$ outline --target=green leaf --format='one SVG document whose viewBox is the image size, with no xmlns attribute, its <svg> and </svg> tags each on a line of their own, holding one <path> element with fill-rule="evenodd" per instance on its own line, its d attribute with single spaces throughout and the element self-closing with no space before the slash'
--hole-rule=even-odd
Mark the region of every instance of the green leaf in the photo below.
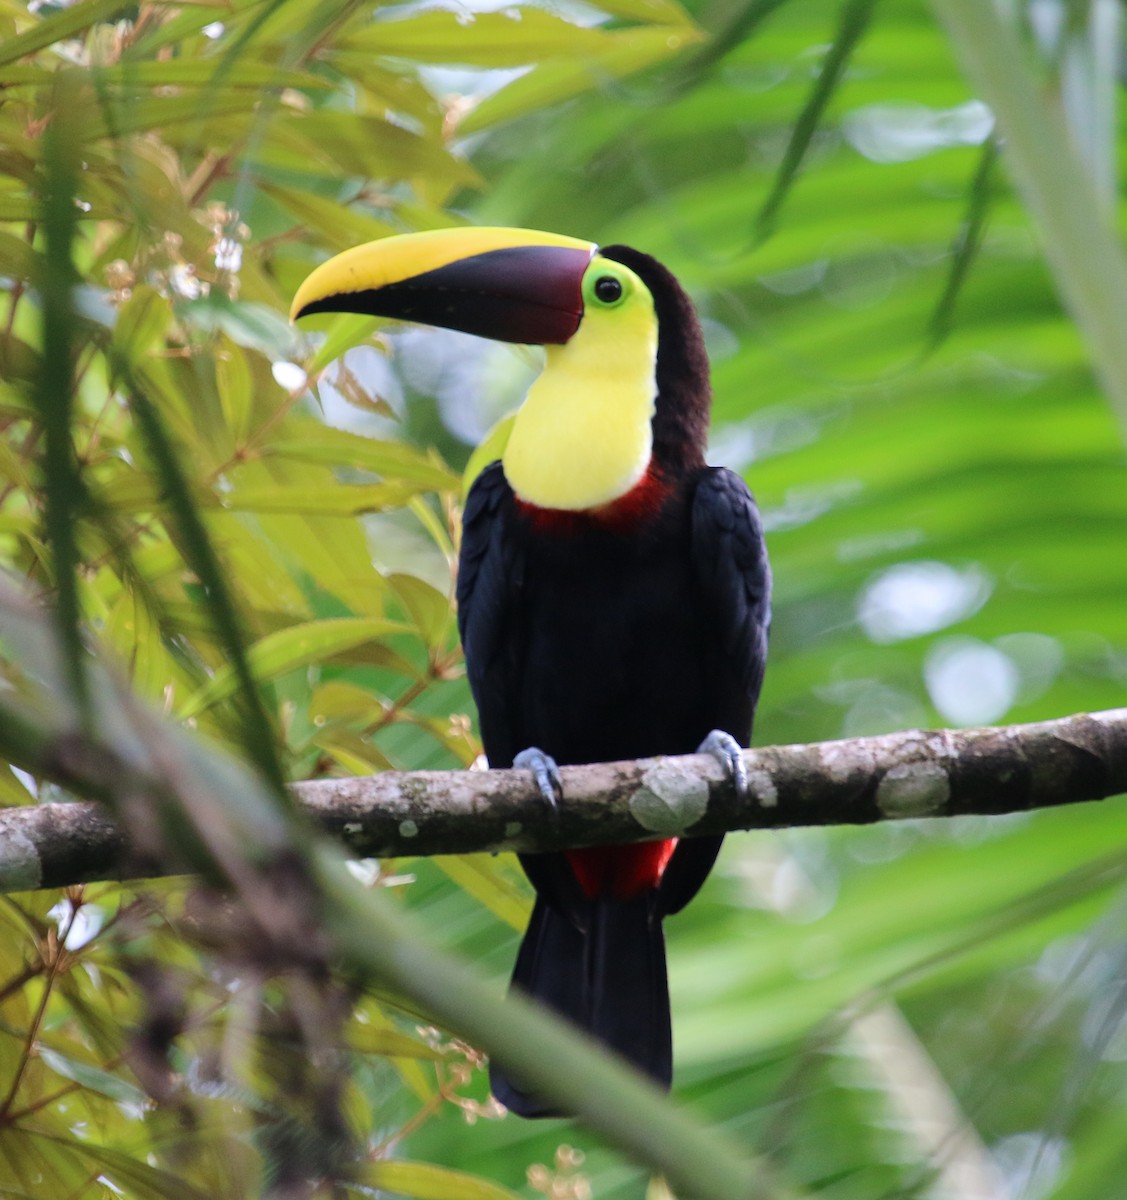
<svg viewBox="0 0 1127 1200">
<path fill-rule="evenodd" d="M 205 59 L 170 59 L 149 62 L 127 61 L 108 66 L 99 66 L 93 69 L 92 77 L 100 89 L 151 87 L 205 87 L 215 82 L 218 75 L 224 88 L 258 90 L 269 87 L 291 87 L 319 91 L 329 86 L 325 80 L 307 72 L 288 69 L 265 63 L 242 62 L 236 75 L 223 70 L 225 61 L 213 56 Z M 0 65 L 0 83 L 13 87 L 24 86 L 44 87 L 50 84 L 54 70 L 48 67 L 29 65 L 22 66 Z"/>
<path fill-rule="evenodd" d="M 443 145 L 378 117 L 320 109 L 273 126 L 271 138 L 254 150 L 253 162 L 293 169 L 295 162 L 303 164 L 306 174 L 317 167 L 367 178 L 398 180 L 419 177 L 447 185 L 472 186 L 481 183 L 478 174 L 468 162 L 452 153 Z"/>
<path fill-rule="evenodd" d="M 160 1169 L 124 1151 L 90 1142 L 82 1144 L 83 1152 L 117 1190 L 139 1200 L 208 1200 L 210 1193 L 194 1186 L 183 1179 L 181 1173 Z"/>
<path fill-rule="evenodd" d="M 0 194 L 0 221 L 11 222 L 31 222 L 40 220 L 42 216 L 42 208 L 39 202 L 30 198 L 4 194 Z"/>
<path fill-rule="evenodd" d="M 458 476 L 440 463 L 433 454 L 425 454 L 405 444 L 368 438 L 327 426 L 312 426 L 303 440 L 278 439 L 264 448 L 264 454 L 296 462 L 317 463 L 370 471 L 392 480 L 406 481 L 439 491 L 455 491 L 459 485 Z"/>
<path fill-rule="evenodd" d="M 115 346 L 127 361 L 135 363 L 150 352 L 167 331 L 173 319 L 168 300 L 148 285 L 140 284 L 133 289 L 133 293 L 118 312 L 113 334 Z"/>
<path fill-rule="evenodd" d="M 341 722 L 363 727 L 373 720 L 373 712 L 379 709 L 370 692 L 354 684 L 338 680 L 333 680 L 317 686 L 310 700 L 310 715 L 316 725 Z"/>
<path fill-rule="evenodd" d="M 306 366 L 310 375 L 316 377 L 332 362 L 353 347 L 367 342 L 378 327 L 383 323 L 382 319 L 360 314 L 345 313 L 332 316 L 323 340 Z"/>
<path fill-rule="evenodd" d="M 0 442 L 0 475 L 10 483 L 26 491 L 30 491 L 32 487 L 32 477 L 28 470 L 29 463 L 15 449 L 4 442 Z"/>
<path fill-rule="evenodd" d="M 237 71 L 231 71 L 225 57 L 212 55 L 206 58 L 174 58 L 157 61 L 124 61 L 116 65 L 100 67 L 95 72 L 96 82 L 103 87 L 206 87 L 217 85 L 225 89 L 263 90 L 290 87 L 317 92 L 329 88 L 329 83 L 314 74 L 278 64 L 240 60 Z M 205 117 L 208 111 L 206 105 L 200 109 Z M 0 79 L 7 78 L 6 73 L 0 73 Z"/>
<path fill-rule="evenodd" d="M 39 257 L 26 240 L 14 236 L 4 231 L 0 231 L 0 274 L 25 282 L 34 279 L 39 269 Z M 4 197 L 0 195 L 0 209 L 4 203 Z"/>
<path fill-rule="evenodd" d="M 463 474 L 461 492 L 463 501 L 467 497 L 472 486 L 481 472 L 491 463 L 500 459 L 511 435 L 516 413 L 511 413 L 499 420 L 490 430 L 471 454 Z"/>
<path fill-rule="evenodd" d="M 30 1131 L 18 1123 L 0 1128 L 0 1177 L 6 1190 L 9 1186 L 13 1194 L 31 1197 L 35 1200 L 46 1200 L 50 1197 L 69 1195 L 87 1186 L 90 1178 L 89 1165 L 85 1161 L 82 1144 L 76 1138 L 55 1138 Z"/>
<path fill-rule="evenodd" d="M 262 191 L 276 200 L 308 229 L 317 231 L 331 248 L 341 250 L 387 236 L 397 231 L 392 225 L 346 204 L 316 194 L 306 189 L 286 186 L 262 178 L 257 185 Z M 372 318 L 365 318 L 370 325 Z"/>
<path fill-rule="evenodd" d="M 242 117 L 244 124 L 254 116 L 246 94 L 236 89 L 208 90 L 204 93 L 165 96 L 142 92 L 130 96 L 115 92 L 91 97 L 75 124 L 85 142 L 95 142 L 158 129 L 166 139 L 176 126 L 187 126 L 189 135 L 196 142 L 200 137 L 200 121 L 208 121 L 225 115 Z"/>
<path fill-rule="evenodd" d="M 389 582 L 397 595 L 407 609 L 424 642 L 434 649 L 444 648 L 454 622 L 453 610 L 449 598 L 424 581 L 414 576 L 403 574 L 396 574 L 389 577 Z"/>
<path fill-rule="evenodd" d="M 366 618 L 339 618 L 302 623 L 266 636 L 248 648 L 247 659 L 255 678 L 262 683 L 296 668 L 323 661 L 335 655 L 404 630 L 403 624 L 387 620 Z M 235 693 L 238 687 L 237 675 L 230 666 L 224 666 L 180 707 L 179 717 L 187 720 Z"/>
<path fill-rule="evenodd" d="M 516 886 L 512 878 L 498 870 L 495 856 L 482 855 L 436 856 L 433 862 L 464 891 L 475 899 L 512 929 L 522 932 L 528 924 L 530 905 L 527 889 Z"/>
<path fill-rule="evenodd" d="M 8 764 L 0 764 L 0 806 L 20 806 L 35 802 L 35 798 L 20 779 L 16 776 Z"/>
<path fill-rule="evenodd" d="M 358 1053 L 388 1057 L 442 1061 L 447 1057 L 418 1038 L 391 1028 L 385 1028 L 352 1020 L 347 1028 L 348 1046 Z"/>
<path fill-rule="evenodd" d="M 357 734 L 343 728 L 330 728 L 319 732 L 311 739 L 313 744 L 329 754 L 341 769 L 351 775 L 362 776 L 393 769 L 394 765 L 381 750 L 372 743 Z"/>
<path fill-rule="evenodd" d="M 356 1184 L 420 1200 L 518 1200 L 516 1193 L 491 1182 L 469 1174 L 430 1164 L 404 1161 L 384 1161 L 362 1165 L 356 1169 L 352 1177 Z"/>
<path fill-rule="evenodd" d="M 458 124 L 458 131 L 464 135 L 481 131 L 491 126 L 603 87 L 608 81 L 628 75 L 667 59 L 700 40 L 702 35 L 684 25 L 614 31 L 598 54 L 566 62 L 548 62 L 537 66 L 472 108 Z"/>
<path fill-rule="evenodd" d="M 254 378 L 247 357 L 239 345 L 228 340 L 221 348 L 216 360 L 216 385 L 226 426 L 237 446 L 243 444 L 251 427 L 254 411 Z"/>
<path fill-rule="evenodd" d="M 108 1097 L 118 1102 L 131 1104 L 142 1110 L 148 1103 L 148 1098 L 141 1089 L 120 1076 L 68 1056 L 40 1042 L 37 1052 L 44 1064 L 57 1074 L 78 1084 L 87 1089 Z"/>
<path fill-rule="evenodd" d="M 755 218 L 755 230 L 758 238 L 765 238 L 772 231 L 779 209 L 792 185 L 829 102 L 835 94 L 855 48 L 868 27 L 876 0 L 849 0 L 843 7 L 840 26 L 829 48 L 808 99 L 795 123 L 771 190 Z"/>
<path fill-rule="evenodd" d="M 205 297 L 183 303 L 178 309 L 179 313 L 196 328 L 205 332 L 222 332 L 238 345 L 257 351 L 272 359 L 284 359 L 292 357 L 295 334 L 287 319 L 275 310 L 263 304 L 232 300 L 218 291 L 213 291 Z"/>
<path fill-rule="evenodd" d="M 378 21 L 343 42 L 348 50 L 415 59 L 427 63 L 455 63 L 483 67 L 513 67 L 550 59 L 600 54 L 606 35 L 597 29 L 583 27 L 538 8 L 515 7 L 499 12 L 479 12 L 425 11 L 394 19 Z"/>
<path fill-rule="evenodd" d="M 689 26 L 695 28 L 692 18 L 686 10 L 674 0 L 595 0 L 595 7 L 613 16 L 630 20 L 644 21 L 652 24 L 666 26 Z"/>
<path fill-rule="evenodd" d="M 59 42 L 76 36 L 100 22 L 107 21 L 130 7 L 121 0 L 86 0 L 80 3 L 53 13 L 16 36 L 7 39 L 0 47 L 0 65 L 12 62 Z"/>
<path fill-rule="evenodd" d="M 232 511 L 306 514 L 310 516 L 354 516 L 402 507 L 419 491 L 418 484 L 398 483 L 363 485 L 339 484 L 329 489 L 309 490 L 289 485 L 250 487 L 238 487 L 224 496 L 224 506 Z"/>
</svg>

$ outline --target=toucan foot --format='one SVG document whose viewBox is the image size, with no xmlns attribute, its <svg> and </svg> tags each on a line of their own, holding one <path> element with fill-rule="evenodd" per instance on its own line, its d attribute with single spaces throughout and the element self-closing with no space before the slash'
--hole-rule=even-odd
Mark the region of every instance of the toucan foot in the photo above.
<svg viewBox="0 0 1127 1200">
<path fill-rule="evenodd" d="M 536 747 L 530 747 L 516 754 L 513 760 L 513 767 L 529 770 L 532 774 L 540 794 L 554 811 L 563 795 L 562 780 L 557 763 L 552 757 Z"/>
<path fill-rule="evenodd" d="M 734 786 L 738 799 L 743 800 L 747 798 L 750 790 L 746 767 L 742 758 L 742 749 L 733 736 L 724 731 L 714 728 L 697 748 L 697 753 L 709 755 L 718 761 L 728 774 Z"/>
</svg>

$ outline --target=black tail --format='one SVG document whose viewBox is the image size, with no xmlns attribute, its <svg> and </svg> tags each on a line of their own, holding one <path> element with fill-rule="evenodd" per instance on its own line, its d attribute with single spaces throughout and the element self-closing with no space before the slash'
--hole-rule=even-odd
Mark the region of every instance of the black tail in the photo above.
<svg viewBox="0 0 1127 1200">
<path fill-rule="evenodd" d="M 552 908 L 539 896 L 516 961 L 512 983 L 596 1037 L 666 1089 L 670 1086 L 672 1071 L 670 1016 L 663 930 L 654 892 L 629 901 L 597 899 L 584 906 L 582 926 Z M 534 1094 L 524 1090 L 493 1063 L 490 1072 L 493 1094 L 510 1110 L 524 1117 L 566 1116 Z"/>
</svg>

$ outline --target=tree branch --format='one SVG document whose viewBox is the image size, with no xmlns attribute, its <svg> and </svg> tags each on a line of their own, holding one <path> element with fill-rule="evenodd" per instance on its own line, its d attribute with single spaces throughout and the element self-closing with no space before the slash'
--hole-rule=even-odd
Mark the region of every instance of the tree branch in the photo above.
<svg viewBox="0 0 1127 1200">
<path fill-rule="evenodd" d="M 388 773 L 372 777 L 298 783 L 292 788 L 304 812 L 361 858 L 503 850 L 542 851 L 663 836 L 810 825 L 863 824 L 890 819 L 1007 813 L 1101 799 L 1127 791 L 1127 708 L 1032 724 L 967 730 L 915 731 L 805 745 L 769 747 L 745 752 L 751 793 L 741 800 L 713 758 L 697 755 L 563 768 L 564 798 L 554 812 L 543 802 L 523 770 Z M 101 806 L 94 803 L 44 804 L 0 810 L 0 892 L 141 875 L 156 876 L 174 868 L 131 859 L 126 838 Z M 65 787 L 86 795 L 112 796 L 117 781 L 128 776 L 130 789 L 159 793 L 161 781 L 138 779 L 137 772 L 106 753 L 76 753 L 72 734 L 66 745 L 42 744 L 36 770 Z"/>
</svg>

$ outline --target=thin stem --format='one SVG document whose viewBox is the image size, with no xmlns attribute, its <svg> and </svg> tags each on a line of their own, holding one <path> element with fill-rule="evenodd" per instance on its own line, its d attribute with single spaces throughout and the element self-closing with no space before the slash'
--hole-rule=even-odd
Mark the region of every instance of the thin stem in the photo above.
<svg viewBox="0 0 1127 1200">
<path fill-rule="evenodd" d="M 61 924 L 54 938 L 54 950 L 50 958 L 42 995 L 24 1041 L 24 1048 L 19 1060 L 10 1088 L 0 1108 L 0 1124 L 10 1123 L 12 1119 L 10 1110 L 20 1086 L 41 1027 L 51 995 L 54 982 L 65 954 L 65 942 L 77 914 L 77 907 L 72 904 L 65 928 Z"/>
</svg>

